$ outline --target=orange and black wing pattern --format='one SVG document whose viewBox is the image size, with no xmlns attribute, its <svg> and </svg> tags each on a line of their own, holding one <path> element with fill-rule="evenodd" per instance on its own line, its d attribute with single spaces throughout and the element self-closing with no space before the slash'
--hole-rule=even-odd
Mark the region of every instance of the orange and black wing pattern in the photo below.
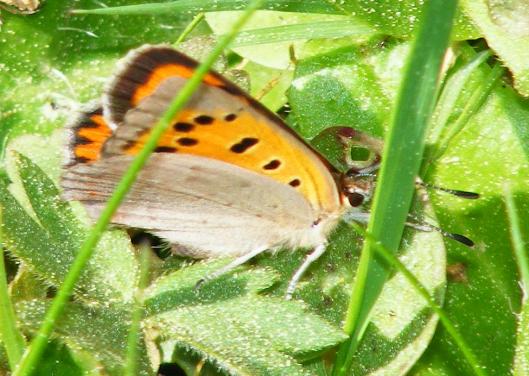
<svg viewBox="0 0 529 376">
<path fill-rule="evenodd" d="M 90 109 L 83 111 L 72 125 L 68 129 L 69 133 L 67 151 L 66 167 L 79 163 L 90 163 L 96 161 L 101 158 L 104 144 L 112 135 L 112 131 L 109 125 L 104 118 L 103 113 L 103 108 L 99 105 L 94 106 L 90 106 Z"/>
</svg>

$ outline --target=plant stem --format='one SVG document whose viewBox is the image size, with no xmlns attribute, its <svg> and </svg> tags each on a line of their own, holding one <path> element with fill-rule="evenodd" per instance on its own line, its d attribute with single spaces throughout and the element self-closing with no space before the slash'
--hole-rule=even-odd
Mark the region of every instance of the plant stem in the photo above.
<svg viewBox="0 0 529 376">
<path fill-rule="evenodd" d="M 177 46 L 184 41 L 187 37 L 195 28 L 204 18 L 204 13 L 202 12 L 198 14 L 193 18 L 193 19 L 186 27 L 177 39 L 174 45 Z"/>
<path fill-rule="evenodd" d="M 138 343 L 140 338 L 141 322 L 144 313 L 143 294 L 148 282 L 149 272 L 149 266 L 150 250 L 146 243 L 139 246 L 140 258 L 140 263 L 139 278 L 136 290 L 133 310 L 131 316 L 131 321 L 127 343 L 127 354 L 124 375 L 127 376 L 133 376 L 137 375 L 138 361 Z"/>
<path fill-rule="evenodd" d="M 193 75 L 186 83 L 170 104 L 168 108 L 152 130 L 144 147 L 134 159 L 121 179 L 94 226 L 83 243 L 63 283 L 60 287 L 49 309 L 39 330 L 14 373 L 13 376 L 28 376 L 37 364 L 45 348 L 57 320 L 63 312 L 84 267 L 90 258 L 104 231 L 110 223 L 112 217 L 132 185 L 140 171 L 155 148 L 160 138 L 177 114 L 184 106 L 201 83 L 203 78 L 208 72 L 216 60 L 235 37 L 237 33 L 258 7 L 263 0 L 253 0 L 232 27 L 231 31 L 223 37 L 196 70 Z"/>
</svg>

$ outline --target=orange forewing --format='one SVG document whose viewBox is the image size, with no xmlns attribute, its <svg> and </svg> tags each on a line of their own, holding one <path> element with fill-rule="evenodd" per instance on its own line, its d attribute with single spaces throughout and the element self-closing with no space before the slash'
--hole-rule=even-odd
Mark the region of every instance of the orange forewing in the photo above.
<svg viewBox="0 0 529 376">
<path fill-rule="evenodd" d="M 175 76 L 189 78 L 193 75 L 195 69 L 187 66 L 174 64 L 167 64 L 155 68 L 150 74 L 145 82 L 137 87 L 132 98 L 132 104 L 136 105 L 144 98 L 152 93 L 158 87 L 160 83 L 168 77 Z M 212 74 L 209 74 L 204 77 L 203 82 L 215 86 L 222 86 L 224 83 Z"/>
<path fill-rule="evenodd" d="M 291 144 L 289 139 L 277 133 L 275 129 L 246 113 L 243 113 L 232 119 L 222 112 L 216 116 L 204 115 L 188 108 L 179 114 L 178 119 L 162 136 L 155 151 L 166 152 L 183 153 L 208 157 L 230 163 L 269 177 L 279 182 L 293 186 L 303 194 L 310 202 L 325 206 L 325 197 L 333 197 L 327 184 L 318 184 L 318 172 L 314 167 L 314 160 L 295 144 Z M 151 132 L 147 132 L 139 136 L 137 141 L 128 145 L 124 153 L 132 155 L 140 152 Z M 212 119 L 210 124 L 199 124 L 195 119 Z"/>
</svg>

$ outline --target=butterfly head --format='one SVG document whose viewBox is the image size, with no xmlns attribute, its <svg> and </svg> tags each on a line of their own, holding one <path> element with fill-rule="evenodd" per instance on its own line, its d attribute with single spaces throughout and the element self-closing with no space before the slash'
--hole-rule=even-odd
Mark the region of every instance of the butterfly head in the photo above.
<svg viewBox="0 0 529 376">
<path fill-rule="evenodd" d="M 376 182 L 376 174 L 372 173 L 366 174 L 355 174 L 348 172 L 341 177 L 341 189 L 344 200 L 347 203 L 353 208 L 361 208 L 366 206 L 370 203 Z"/>
<path fill-rule="evenodd" d="M 369 205 L 375 187 L 377 175 L 377 171 L 380 165 L 380 160 L 381 146 L 379 141 L 363 133 L 350 128 L 340 128 L 337 133 L 339 139 L 344 146 L 345 154 L 345 162 L 348 170 L 341 174 L 339 181 L 339 187 L 342 197 L 342 202 L 353 208 L 365 208 Z"/>
</svg>

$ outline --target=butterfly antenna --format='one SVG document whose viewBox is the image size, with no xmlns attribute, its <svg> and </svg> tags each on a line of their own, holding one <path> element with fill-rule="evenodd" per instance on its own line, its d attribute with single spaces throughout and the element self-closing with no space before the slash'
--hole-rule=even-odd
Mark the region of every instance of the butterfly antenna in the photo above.
<svg viewBox="0 0 529 376">
<path fill-rule="evenodd" d="M 439 233 L 445 237 L 452 239 L 470 248 L 474 247 L 474 242 L 466 236 L 459 234 L 445 231 L 440 228 L 430 224 L 426 223 L 417 223 L 407 221 L 406 225 L 417 230 L 421 231 L 430 232 L 434 231 Z"/>
<path fill-rule="evenodd" d="M 460 190 L 449 189 L 426 183 L 418 181 L 417 184 L 425 188 L 439 191 L 454 195 L 455 196 L 467 199 L 477 199 L 481 196 L 478 193 Z"/>
<path fill-rule="evenodd" d="M 474 247 L 474 242 L 466 236 L 459 234 L 449 232 L 445 231 L 440 228 L 435 226 L 428 223 L 419 223 L 420 220 L 412 215 L 409 215 L 410 221 L 405 222 L 405 225 L 414 229 L 421 231 L 428 232 L 432 232 L 434 231 L 439 233 L 445 237 L 452 239 L 470 248 Z M 367 224 L 369 220 L 370 213 L 364 212 L 352 212 L 342 218 L 346 221 L 355 221 L 355 222 Z"/>
</svg>

